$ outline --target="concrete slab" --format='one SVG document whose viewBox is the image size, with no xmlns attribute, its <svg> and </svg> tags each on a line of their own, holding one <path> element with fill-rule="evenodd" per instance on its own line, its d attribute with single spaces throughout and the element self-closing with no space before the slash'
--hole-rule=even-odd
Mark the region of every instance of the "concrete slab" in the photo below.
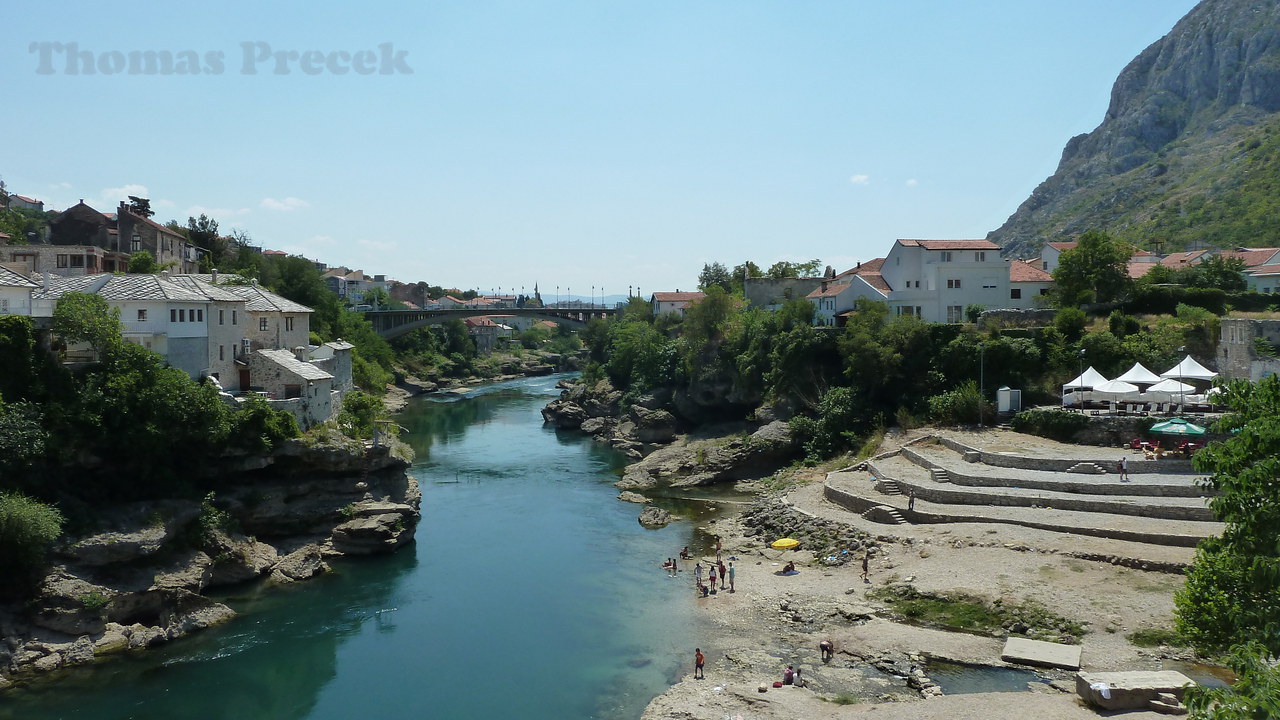
<svg viewBox="0 0 1280 720">
<path fill-rule="evenodd" d="M 1081 664 L 1082 647 L 1078 645 L 1069 645 L 1033 640 L 1025 638 L 1009 637 L 1001 654 L 1002 661 L 1038 666 L 1078 670 Z"/>
<path fill-rule="evenodd" d="M 1076 693 L 1090 705 L 1104 709 L 1132 709 L 1145 708 L 1162 693 L 1168 693 L 1181 702 L 1186 687 L 1196 683 L 1180 672 L 1168 671 L 1138 671 L 1093 673 L 1078 673 L 1076 677 Z"/>
</svg>

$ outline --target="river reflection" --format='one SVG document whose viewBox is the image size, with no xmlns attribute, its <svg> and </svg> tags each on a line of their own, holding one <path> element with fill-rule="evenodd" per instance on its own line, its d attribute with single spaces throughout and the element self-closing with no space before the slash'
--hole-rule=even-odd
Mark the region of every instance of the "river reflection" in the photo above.
<svg viewBox="0 0 1280 720">
<path fill-rule="evenodd" d="M 412 470 L 423 488 L 423 517 L 415 544 L 394 555 L 339 563 L 331 575 L 285 589 L 244 591 L 224 599 L 242 615 L 233 622 L 162 649 L 121 658 L 58 676 L 56 681 L 0 695 L 0 719 L 91 718 L 318 718 L 391 717 L 470 718 L 637 718 L 649 700 L 687 670 L 698 635 L 691 587 L 659 570 L 662 560 L 702 540 L 686 521 L 655 532 L 638 526 L 639 506 L 617 501 L 613 484 L 624 461 L 615 451 L 573 433 L 559 434 L 541 424 L 540 408 L 555 395 L 554 378 L 537 378 L 477 389 L 465 397 L 418 398 L 398 419 L 419 458 Z M 662 498 L 673 507 L 690 501 Z"/>
</svg>

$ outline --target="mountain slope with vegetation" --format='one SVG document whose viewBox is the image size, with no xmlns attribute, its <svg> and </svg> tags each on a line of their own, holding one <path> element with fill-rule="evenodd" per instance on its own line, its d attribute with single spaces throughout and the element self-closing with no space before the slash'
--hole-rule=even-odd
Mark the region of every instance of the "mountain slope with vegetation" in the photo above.
<svg viewBox="0 0 1280 720">
<path fill-rule="evenodd" d="M 1280 229 L 1280 77 L 1280 0 L 1203 0 L 1169 34 L 1146 49 L 1122 71 L 1114 86 L 1105 119 L 1093 132 L 1070 139 L 1057 169 L 989 239 L 1005 247 L 1007 255 L 1024 257 L 1035 254 L 1044 242 L 1066 240 L 1095 227 L 1122 241 L 1167 252 L 1192 247 L 1260 246 L 1274 244 Z"/>
</svg>

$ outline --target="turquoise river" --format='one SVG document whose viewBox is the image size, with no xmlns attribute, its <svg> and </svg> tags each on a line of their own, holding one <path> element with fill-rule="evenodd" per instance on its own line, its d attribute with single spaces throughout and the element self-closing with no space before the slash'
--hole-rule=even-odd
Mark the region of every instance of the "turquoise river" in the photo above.
<svg viewBox="0 0 1280 720">
<path fill-rule="evenodd" d="M 237 620 L 161 649 L 111 659 L 0 695 L 0 720 L 212 718 L 346 720 L 351 718 L 512 719 L 638 718 L 647 702 L 690 669 L 694 645 L 700 643 L 692 590 L 659 569 L 662 560 L 706 541 L 686 521 L 652 532 L 637 524 L 638 506 L 617 501 L 613 484 L 624 461 L 618 454 L 577 434 L 559 433 L 542 425 L 539 409 L 557 394 L 554 377 L 521 380 L 479 388 L 462 397 L 419 397 L 397 418 L 419 458 L 410 471 L 423 485 L 422 518 L 415 543 L 392 556 L 338 562 L 330 575 L 286 588 L 248 587 L 219 598 L 241 613 Z M 698 516 L 714 511 L 707 503 L 658 499 L 660 505 Z"/>
</svg>

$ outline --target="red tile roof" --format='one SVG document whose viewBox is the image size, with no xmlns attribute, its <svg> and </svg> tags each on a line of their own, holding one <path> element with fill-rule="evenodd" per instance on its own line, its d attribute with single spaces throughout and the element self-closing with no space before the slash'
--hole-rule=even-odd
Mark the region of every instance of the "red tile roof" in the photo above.
<svg viewBox="0 0 1280 720">
<path fill-rule="evenodd" d="M 875 289 L 886 295 L 893 290 L 884 279 L 882 275 L 878 273 L 868 273 L 866 274 L 860 274 L 857 276 Z"/>
<path fill-rule="evenodd" d="M 652 296 L 653 300 L 659 302 L 691 302 L 702 299 L 706 294 L 702 292 L 655 292 Z"/>
<path fill-rule="evenodd" d="M 1020 260 L 1014 260 L 1010 262 L 1009 271 L 1011 283 L 1037 282 L 1052 282 L 1052 275 L 1026 261 Z"/>
<path fill-rule="evenodd" d="M 1128 274 L 1130 278 L 1137 279 L 1144 276 L 1159 264 L 1158 263 L 1148 262 L 1129 262 L 1127 265 Z"/>
<path fill-rule="evenodd" d="M 1244 261 L 1246 268 L 1248 268 L 1260 266 L 1272 259 L 1280 250 L 1280 248 L 1242 248 L 1234 251 L 1225 251 L 1218 254 L 1222 257 L 1227 258 L 1238 258 Z"/>
<path fill-rule="evenodd" d="M 905 246 L 917 246 L 929 250 L 1000 250 L 999 246 L 989 240 L 934 240 L 898 239 L 898 243 Z"/>
<path fill-rule="evenodd" d="M 262 254 L 265 255 L 280 256 L 284 256 L 288 253 L 284 251 L 275 250 L 263 250 Z"/>
<path fill-rule="evenodd" d="M 1051 242 L 1046 244 L 1060 252 L 1064 252 L 1075 248 L 1079 244 L 1076 242 Z"/>
<path fill-rule="evenodd" d="M 1249 268 L 1248 273 L 1256 275 L 1269 275 L 1280 274 L 1280 264 L 1272 264 L 1268 265 L 1263 265 Z"/>
<path fill-rule="evenodd" d="M 1166 267 L 1177 269 L 1200 262 L 1208 251 L 1204 250 L 1197 250 L 1193 251 L 1188 251 L 1172 253 L 1163 258 L 1160 263 Z"/>
<path fill-rule="evenodd" d="M 850 287 L 847 283 L 841 283 L 827 282 L 825 289 L 821 285 L 805 297 L 809 298 L 835 297 Z"/>
</svg>

